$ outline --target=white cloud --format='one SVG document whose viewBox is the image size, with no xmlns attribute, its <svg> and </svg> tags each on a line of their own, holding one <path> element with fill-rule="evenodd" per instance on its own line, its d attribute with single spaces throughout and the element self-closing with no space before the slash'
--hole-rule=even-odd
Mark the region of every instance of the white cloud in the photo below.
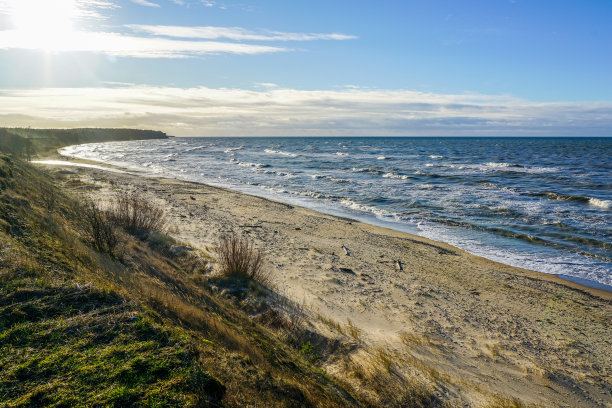
<svg viewBox="0 0 612 408">
<path fill-rule="evenodd" d="M 255 87 L 260 88 L 265 88 L 267 89 L 276 88 L 280 87 L 277 84 L 268 82 L 259 82 L 255 84 Z"/>
<path fill-rule="evenodd" d="M 39 36 L 23 36 L 19 31 L 0 31 L 0 49 L 41 49 L 68 52 L 97 52 L 113 56 L 143 58 L 186 58 L 208 54 L 262 54 L 289 51 L 285 48 L 262 45 L 207 41 L 187 41 L 159 38 L 129 36 L 117 33 L 95 32 L 82 32 L 70 33 L 60 37 L 43 33 Z"/>
<path fill-rule="evenodd" d="M 151 2 L 146 0 L 131 0 L 132 2 L 143 6 L 150 7 L 160 7 L 160 5 L 156 3 Z"/>
<path fill-rule="evenodd" d="M 294 33 L 264 30 L 257 32 L 238 27 L 226 27 L 204 26 L 197 27 L 177 26 L 151 25 L 141 25 L 133 24 L 126 26 L 137 32 L 142 32 L 158 36 L 199 39 L 217 39 L 224 38 L 239 41 L 303 41 L 326 40 L 347 40 L 356 39 L 356 36 L 349 35 L 338 33 Z"/>
<path fill-rule="evenodd" d="M 158 129 L 174 135 L 209 136 L 217 135 L 270 136 L 292 136 L 343 135 L 347 136 L 410 135 L 518 136 L 523 135 L 609 135 L 612 129 L 612 103 L 536 103 L 505 96 L 492 96 L 476 94 L 458 95 L 424 93 L 402 90 L 364 90 L 354 89 L 309 91 L 277 88 L 271 88 L 258 91 L 241 89 L 181 88 L 142 86 L 118 86 L 103 88 L 57 88 L 30 90 L 0 90 L 0 122 L 7 126 L 63 127 L 84 126 L 110 126 Z"/>
</svg>

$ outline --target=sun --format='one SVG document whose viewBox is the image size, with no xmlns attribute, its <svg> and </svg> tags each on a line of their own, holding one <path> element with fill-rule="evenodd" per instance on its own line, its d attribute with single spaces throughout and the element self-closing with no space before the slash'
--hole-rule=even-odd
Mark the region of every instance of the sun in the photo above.
<svg viewBox="0 0 612 408">
<path fill-rule="evenodd" d="M 29 44 L 33 48 L 37 48 L 49 50 L 61 50 L 67 43 L 71 41 L 75 33 L 74 23 L 77 15 L 78 8 L 75 0 L 12 0 L 12 19 L 16 29 L 16 35 L 23 41 Z"/>
</svg>

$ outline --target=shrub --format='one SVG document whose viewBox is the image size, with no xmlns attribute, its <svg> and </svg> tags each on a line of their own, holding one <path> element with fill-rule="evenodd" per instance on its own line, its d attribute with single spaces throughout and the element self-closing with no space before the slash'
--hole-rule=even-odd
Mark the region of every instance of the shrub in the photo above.
<svg viewBox="0 0 612 408">
<path fill-rule="evenodd" d="M 264 270 L 263 265 L 264 259 L 260 251 L 254 248 L 253 244 L 244 238 L 234 235 L 234 236 L 221 238 L 217 251 L 218 255 L 218 260 L 221 267 L 221 272 L 227 276 L 235 276 L 256 281 L 264 285 L 270 284 L 270 278 L 269 273 Z"/>
<path fill-rule="evenodd" d="M 111 208 L 111 214 L 117 225 L 123 228 L 128 232 L 135 235 L 139 235 L 153 231 L 157 231 L 161 232 L 164 228 L 166 221 L 163 209 L 148 201 L 144 198 L 137 194 L 128 194 L 126 193 L 119 196 Z"/>
<path fill-rule="evenodd" d="M 50 214 L 53 213 L 57 204 L 57 198 L 56 189 L 50 184 L 44 184 L 44 183 L 40 185 L 41 197 L 42 202 L 44 207 Z"/>
<path fill-rule="evenodd" d="M 115 255 L 115 250 L 119 242 L 119 238 L 112 220 L 108 213 L 104 212 L 95 202 L 88 202 L 83 206 L 82 213 L 82 219 L 85 232 L 87 233 L 95 249 L 102 252 L 105 252 L 113 256 Z"/>
</svg>

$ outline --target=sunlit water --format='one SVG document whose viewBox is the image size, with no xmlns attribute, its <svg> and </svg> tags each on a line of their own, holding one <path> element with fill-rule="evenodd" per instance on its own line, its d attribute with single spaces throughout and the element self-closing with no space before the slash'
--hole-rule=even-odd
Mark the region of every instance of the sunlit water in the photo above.
<svg viewBox="0 0 612 408">
<path fill-rule="evenodd" d="M 64 155 L 101 161 L 151 174 L 217 185 L 401 230 L 451 244 L 475 254 L 508 264 L 547 273 L 568 275 L 612 286 L 612 138 L 246 138 L 172 138 L 168 140 L 155 140 L 79 145 L 62 149 Z"/>
</svg>

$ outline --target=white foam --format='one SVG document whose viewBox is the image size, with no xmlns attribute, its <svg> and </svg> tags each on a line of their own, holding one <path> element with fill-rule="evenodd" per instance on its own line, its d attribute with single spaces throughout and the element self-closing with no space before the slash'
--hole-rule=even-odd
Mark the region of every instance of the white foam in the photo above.
<svg viewBox="0 0 612 408">
<path fill-rule="evenodd" d="M 200 150 L 206 149 L 207 146 L 195 146 L 197 147 L 193 147 L 185 150 L 185 152 L 190 152 Z"/>
<path fill-rule="evenodd" d="M 336 152 L 335 155 L 340 156 L 348 156 L 348 153 L 342 152 Z"/>
<path fill-rule="evenodd" d="M 410 176 L 389 172 L 390 173 L 383 174 L 382 177 L 385 178 L 390 178 L 406 180 L 410 178 Z"/>
<path fill-rule="evenodd" d="M 262 168 L 269 167 L 269 165 L 267 164 L 258 163 L 244 162 L 237 162 L 238 165 L 244 167 Z"/>
<path fill-rule="evenodd" d="M 596 198 L 589 198 L 589 202 L 588 200 L 589 205 L 590 205 L 606 209 L 610 208 L 612 204 L 612 200 L 603 200 Z"/>
<path fill-rule="evenodd" d="M 33 161 L 30 163 L 59 166 L 64 166 L 77 167 L 90 168 L 108 171 L 118 173 L 128 173 L 118 169 L 112 168 L 96 165 L 84 163 L 80 163 L 67 161 L 55 160 L 44 160 L 42 161 Z"/>
<path fill-rule="evenodd" d="M 344 198 L 340 200 L 340 203 L 347 207 L 351 208 L 352 210 L 356 210 L 362 212 L 373 214 L 380 217 L 389 218 L 394 217 L 392 218 L 396 218 L 399 216 L 395 213 L 390 212 L 383 209 L 371 206 L 363 205 L 349 199 Z"/>
<path fill-rule="evenodd" d="M 386 160 L 389 158 L 385 156 L 379 156 L 378 155 L 377 160 Z"/>
<path fill-rule="evenodd" d="M 433 159 L 437 159 L 442 158 L 445 156 L 437 155 L 429 155 L 428 157 Z"/>
<path fill-rule="evenodd" d="M 489 162 L 485 164 L 486 166 L 496 168 L 502 168 L 511 166 L 511 164 L 502 162 L 503 163 Z"/>
<path fill-rule="evenodd" d="M 290 157 L 298 157 L 298 154 L 277 150 L 269 149 L 265 149 L 264 152 L 271 154 L 275 154 Z"/>
</svg>

